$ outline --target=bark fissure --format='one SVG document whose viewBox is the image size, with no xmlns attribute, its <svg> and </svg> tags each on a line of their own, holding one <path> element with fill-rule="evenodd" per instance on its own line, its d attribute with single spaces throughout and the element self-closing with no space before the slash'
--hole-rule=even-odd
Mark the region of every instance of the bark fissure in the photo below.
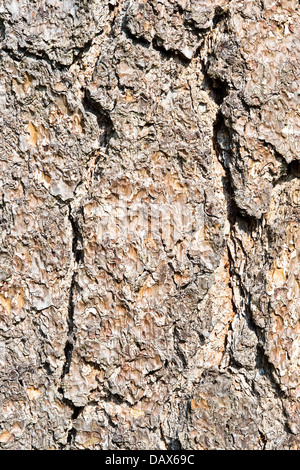
<svg viewBox="0 0 300 470">
<path fill-rule="evenodd" d="M 251 295 L 236 267 L 236 263 L 230 249 L 230 246 L 227 245 L 230 268 L 232 296 L 232 305 L 236 315 L 243 315 L 246 319 L 248 328 L 255 333 L 257 340 L 256 367 L 266 375 L 272 387 L 274 395 L 280 400 L 282 413 L 285 421 L 284 426 L 288 433 L 292 432 L 289 425 L 289 417 L 286 412 L 283 400 L 288 398 L 280 386 L 275 366 L 270 360 L 265 351 L 265 335 L 264 330 L 257 325 L 253 318 L 250 306 Z M 212 95 L 215 101 L 219 106 L 214 127 L 214 136 L 213 143 L 216 154 L 225 171 L 226 177 L 224 181 L 224 191 L 227 199 L 228 219 L 230 223 L 230 243 L 234 242 L 235 226 L 241 219 L 246 226 L 249 234 L 263 222 L 251 216 L 237 206 L 235 196 L 230 171 L 224 159 L 224 150 L 220 144 L 219 138 L 220 134 L 226 135 L 227 144 L 232 149 L 231 136 L 231 130 L 226 124 L 221 108 L 222 104 L 228 95 L 228 84 L 220 82 L 219 84 L 210 80 L 208 71 L 206 69 L 206 78 L 213 92 Z M 278 161 L 284 161 L 284 173 L 279 179 L 274 182 L 274 187 L 283 181 L 289 181 L 290 179 L 299 177 L 299 161 L 294 161 L 289 164 L 285 164 L 284 157 L 270 144 L 266 142 L 263 144 L 272 149 Z M 229 354 L 229 362 L 228 366 L 240 368 L 242 367 L 232 356 L 230 351 L 226 351 L 228 346 L 228 337 L 232 326 L 232 321 L 230 327 L 225 339 L 225 346 L 223 360 L 226 353 Z M 232 287 L 232 283 L 235 283 L 243 300 L 243 307 L 238 309 L 234 300 L 234 291 Z M 263 450 L 267 447 L 268 440 L 264 433 L 259 430 L 263 443 Z M 244 251 L 245 258 L 247 259 L 247 255 Z"/>
</svg>

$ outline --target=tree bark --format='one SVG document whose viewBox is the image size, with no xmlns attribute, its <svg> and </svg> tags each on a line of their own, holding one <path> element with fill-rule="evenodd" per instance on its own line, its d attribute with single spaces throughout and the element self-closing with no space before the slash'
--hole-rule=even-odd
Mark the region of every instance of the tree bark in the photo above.
<svg viewBox="0 0 300 470">
<path fill-rule="evenodd" d="M 300 213 L 299 158 L 300 126 L 299 111 L 300 17 L 298 0 L 31 0 L 1 0 L 0 5 L 0 163 L 1 167 L 0 238 L 0 447 L 4 449 L 193 449 L 297 449 L 300 442 L 300 356 L 299 289 Z"/>
</svg>

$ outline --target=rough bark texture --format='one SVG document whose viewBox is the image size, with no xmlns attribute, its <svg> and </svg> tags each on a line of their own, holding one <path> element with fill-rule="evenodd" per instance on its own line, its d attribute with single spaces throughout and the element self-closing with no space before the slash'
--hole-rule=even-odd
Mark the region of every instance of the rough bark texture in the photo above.
<svg viewBox="0 0 300 470">
<path fill-rule="evenodd" d="M 4 449 L 295 449 L 300 445 L 300 352 L 299 293 L 300 211 L 299 160 L 300 122 L 299 113 L 300 13 L 299 0 L 1 0 L 0 5 L 1 198 L 0 207 L 0 446 Z M 160 208 L 171 208 L 167 221 Z"/>
</svg>

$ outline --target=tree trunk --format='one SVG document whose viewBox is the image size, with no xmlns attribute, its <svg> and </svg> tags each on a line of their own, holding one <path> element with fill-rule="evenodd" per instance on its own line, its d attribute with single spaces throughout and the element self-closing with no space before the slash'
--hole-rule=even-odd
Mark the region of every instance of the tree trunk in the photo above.
<svg viewBox="0 0 300 470">
<path fill-rule="evenodd" d="M 1 200 L 0 207 L 0 447 L 4 449 L 192 449 L 297 449 L 300 441 L 300 373 L 299 272 L 300 230 L 299 7 L 298 0 L 31 0 L 1 0 L 0 5 L 0 127 Z"/>
</svg>

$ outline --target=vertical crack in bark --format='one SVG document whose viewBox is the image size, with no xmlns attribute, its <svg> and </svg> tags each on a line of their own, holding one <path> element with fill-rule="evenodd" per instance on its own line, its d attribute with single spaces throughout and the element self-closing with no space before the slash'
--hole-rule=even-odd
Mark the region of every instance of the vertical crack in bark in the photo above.
<svg viewBox="0 0 300 470">
<path fill-rule="evenodd" d="M 63 384 L 64 378 L 69 372 L 72 359 L 73 352 L 74 346 L 76 339 L 74 328 L 74 305 L 73 301 L 74 291 L 76 287 L 76 279 L 77 273 L 75 272 L 72 277 L 69 296 L 68 315 L 68 326 L 67 339 L 64 350 L 65 356 L 65 361 L 61 377 L 61 384 Z"/>
<path fill-rule="evenodd" d="M 67 444 L 70 448 L 76 437 L 76 428 L 74 424 L 84 407 L 78 407 L 69 399 L 65 397 L 64 382 L 67 375 L 69 374 L 76 340 L 76 325 L 74 320 L 75 300 L 76 293 L 78 289 L 78 282 L 77 282 L 79 266 L 84 264 L 84 257 L 83 236 L 79 226 L 84 219 L 83 209 L 78 203 L 75 214 L 74 211 L 75 204 L 69 203 L 69 220 L 72 230 L 73 273 L 72 273 L 69 293 L 68 314 L 67 322 L 68 326 L 67 337 L 64 350 L 65 359 L 60 380 L 60 386 L 58 390 L 61 393 L 63 402 L 73 411 L 71 418 L 72 425 L 68 432 L 67 440 Z M 95 153 L 93 164 L 93 169 L 88 179 L 90 181 L 95 171 L 97 171 L 97 164 L 100 158 L 107 154 L 109 147 L 109 141 L 114 131 L 114 127 L 109 115 L 102 110 L 97 103 L 94 102 L 90 96 L 88 89 L 85 89 L 82 104 L 85 111 L 92 114 L 96 117 L 98 127 L 100 131 L 99 149 Z M 82 185 L 83 181 L 82 178 L 78 186 Z M 113 21 L 116 15 L 114 10 L 113 17 Z M 83 52 L 88 53 L 88 47 Z"/>
<path fill-rule="evenodd" d="M 79 264 L 84 262 L 83 238 L 79 228 L 79 224 L 77 219 L 73 217 L 71 206 L 69 206 L 69 219 L 72 229 L 73 238 L 72 241 L 73 265 L 74 264 L 69 293 L 68 314 L 67 322 L 68 326 L 67 337 L 64 350 L 65 359 L 60 380 L 60 386 L 58 391 L 62 396 L 62 401 L 67 404 L 67 406 L 73 410 L 71 418 L 73 424 L 82 411 L 83 407 L 75 406 L 72 401 L 65 397 L 64 382 L 66 377 L 69 373 L 74 349 L 76 341 L 76 327 L 74 319 L 74 310 L 75 306 L 74 302 L 75 294 L 78 288 L 77 280 Z M 71 445 L 76 435 L 76 429 L 73 425 L 72 426 L 68 432 L 67 440 L 67 444 Z"/>
<path fill-rule="evenodd" d="M 211 89 L 211 96 L 219 107 L 215 120 L 213 141 L 214 149 L 218 158 L 224 169 L 226 176 L 224 180 L 224 191 L 227 201 L 228 218 L 230 225 L 230 240 L 234 242 L 234 227 L 240 219 L 248 228 L 249 234 L 253 229 L 257 229 L 261 221 L 241 210 L 236 204 L 233 185 L 230 170 L 224 158 L 224 151 L 220 144 L 220 134 L 224 135 L 231 153 L 232 146 L 231 129 L 226 125 L 224 117 L 222 113 L 221 106 L 228 93 L 228 87 L 226 82 L 216 81 L 211 79 L 203 63 L 203 70 L 207 83 Z M 242 312 L 247 322 L 248 327 L 255 333 L 257 340 L 256 365 L 258 369 L 263 369 L 272 387 L 275 397 L 280 401 L 285 430 L 290 434 L 289 418 L 286 412 L 284 403 L 285 393 L 281 388 L 276 376 L 276 370 L 274 365 L 270 361 L 264 349 L 265 340 L 264 331 L 254 322 L 250 306 L 251 294 L 245 285 L 235 265 L 235 261 L 230 249 L 229 242 L 227 246 L 229 257 L 231 286 L 233 298 L 232 304 L 235 312 L 238 315 L 238 309 L 234 302 L 233 282 L 235 281 L 241 297 L 243 299 Z M 291 178 L 299 177 L 299 162 L 293 162 L 287 165 L 285 174 L 276 181 L 274 185 L 283 180 L 285 181 Z M 265 449 L 268 441 L 267 437 L 259 430 L 260 435 L 263 443 L 263 449 Z M 228 346 L 228 338 L 229 330 L 226 336 L 225 343 L 224 357 Z M 236 365 L 229 351 L 229 365 Z M 283 159 L 283 157 L 278 156 L 276 151 L 277 158 Z"/>
<path fill-rule="evenodd" d="M 112 135 L 114 131 L 114 126 L 109 114 L 104 111 L 92 98 L 88 89 L 86 89 L 84 94 L 83 105 L 84 109 L 95 116 L 97 120 L 98 126 L 103 132 L 100 138 L 100 142 L 99 143 L 101 148 L 104 148 L 107 153 L 109 146 L 109 142 Z"/>
<path fill-rule="evenodd" d="M 80 224 L 84 219 L 83 208 L 79 205 L 75 213 L 71 203 L 69 206 L 69 220 L 72 230 L 73 273 L 72 273 L 69 293 L 68 316 L 67 322 L 68 324 L 67 338 L 64 350 L 65 359 L 60 380 L 60 386 L 58 390 L 61 393 L 63 402 L 74 411 L 71 416 L 72 426 L 68 431 L 67 444 L 70 448 L 76 437 L 76 428 L 74 424 L 78 417 L 85 407 L 77 407 L 72 401 L 65 397 L 64 385 L 65 377 L 69 374 L 76 340 L 76 325 L 74 320 L 75 300 L 75 296 L 78 289 L 78 282 L 77 282 L 79 266 L 84 264 L 84 255 L 83 236 L 80 228 Z M 94 172 L 100 158 L 107 154 L 109 146 L 109 141 L 114 130 L 113 124 L 109 116 L 101 110 L 99 106 L 91 99 L 87 89 L 84 94 L 84 98 L 82 102 L 85 111 L 96 115 L 98 127 L 102 130 L 99 143 L 100 148 L 104 148 L 105 152 L 101 151 L 96 151 L 93 164 Z M 82 184 L 84 180 L 81 180 L 78 186 Z M 89 180 L 93 176 L 91 172 Z"/>
<path fill-rule="evenodd" d="M 80 227 L 79 223 L 78 218 L 75 218 L 72 214 L 72 210 L 73 209 L 69 208 L 69 220 L 71 224 L 73 236 L 72 243 L 72 250 L 74 258 L 75 264 L 76 265 L 80 264 L 80 263 L 84 264 L 84 258 L 83 239 L 82 235 L 80 231 Z M 83 211 L 81 207 L 79 211 L 79 212 L 83 219 Z M 72 298 L 71 300 L 70 298 L 70 309 L 73 308 Z"/>
<path fill-rule="evenodd" d="M 179 332 L 177 327 L 175 325 L 174 328 L 173 332 L 174 340 L 174 350 L 176 353 L 179 359 L 182 364 L 182 368 L 185 369 L 188 367 L 188 364 L 186 359 L 184 355 L 180 349 L 180 344 L 184 344 L 184 343 L 180 338 Z"/>
<path fill-rule="evenodd" d="M 222 359 L 220 362 L 221 367 L 224 367 L 224 362 L 226 357 L 227 351 L 227 349 L 229 345 L 229 338 L 230 334 L 233 330 L 233 322 L 235 318 L 238 313 L 238 309 L 234 300 L 233 280 L 231 270 L 231 259 L 230 261 L 231 256 L 229 247 L 227 246 L 228 259 L 229 267 L 229 287 L 231 291 L 231 304 L 232 310 L 234 314 L 233 317 L 228 325 L 228 327 L 226 335 L 224 339 L 224 349 Z M 231 358 L 229 354 L 228 353 L 229 358 L 229 362 Z"/>
<path fill-rule="evenodd" d="M 71 207 L 69 207 L 69 219 L 72 229 L 73 236 L 72 241 L 72 250 L 73 256 L 74 270 L 71 278 L 71 282 L 69 294 L 68 315 L 68 326 L 67 339 L 64 352 L 65 352 L 65 361 L 61 377 L 61 383 L 62 387 L 65 376 L 69 373 L 73 352 L 74 347 L 76 340 L 76 336 L 75 332 L 76 328 L 74 322 L 74 296 L 77 289 L 77 283 L 76 279 L 78 275 L 78 265 L 84 262 L 83 238 L 81 233 L 79 229 L 79 224 L 77 220 L 73 217 Z"/>
</svg>

